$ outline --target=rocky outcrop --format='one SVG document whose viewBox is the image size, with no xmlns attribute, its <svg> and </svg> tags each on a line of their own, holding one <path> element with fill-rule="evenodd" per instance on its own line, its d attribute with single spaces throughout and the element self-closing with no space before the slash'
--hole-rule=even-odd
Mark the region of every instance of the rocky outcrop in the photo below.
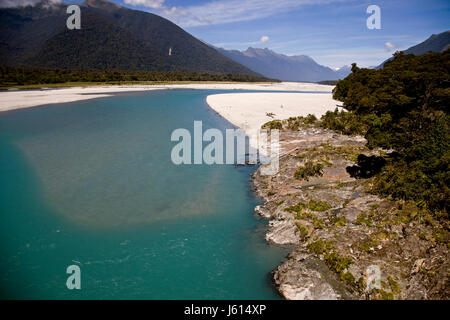
<svg viewBox="0 0 450 320">
<path fill-rule="evenodd" d="M 266 201 L 254 211 L 270 221 L 265 240 L 278 245 L 293 245 L 295 249 L 273 273 L 274 282 L 283 298 L 295 300 L 326 299 L 449 299 L 448 276 L 449 272 L 448 227 L 444 222 L 438 221 L 412 203 L 384 199 L 370 193 L 371 178 L 359 179 L 351 177 L 347 171 L 347 166 L 353 166 L 360 153 L 368 156 L 379 155 L 379 151 L 366 150 L 364 138 L 344 136 L 316 127 L 304 127 L 296 131 L 282 131 L 280 135 L 281 152 L 279 173 L 272 176 L 262 176 L 260 167 L 253 177 L 255 191 Z M 305 175 L 308 162 L 320 165 L 320 174 Z"/>
<path fill-rule="evenodd" d="M 350 293 L 338 280 L 335 274 L 328 269 L 324 262 L 300 248 L 292 252 L 289 256 L 274 272 L 274 281 L 283 297 L 289 300 L 327 300 L 350 299 L 355 299 L 355 296 Z"/>
</svg>

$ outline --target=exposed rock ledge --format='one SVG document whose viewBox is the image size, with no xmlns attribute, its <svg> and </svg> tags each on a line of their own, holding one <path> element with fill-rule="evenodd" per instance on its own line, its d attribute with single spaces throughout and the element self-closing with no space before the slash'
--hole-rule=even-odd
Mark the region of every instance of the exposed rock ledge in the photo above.
<svg viewBox="0 0 450 320">
<path fill-rule="evenodd" d="M 326 300 L 349 299 L 354 299 L 354 297 L 338 280 L 335 274 L 328 269 L 324 262 L 301 249 L 293 251 L 285 261 L 274 271 L 274 279 L 279 291 L 285 299 L 292 300 Z"/>
<path fill-rule="evenodd" d="M 359 153 L 369 155 L 376 153 L 365 148 L 365 140 L 360 137 L 343 136 L 323 129 L 310 127 L 294 131 L 282 131 L 280 135 L 281 152 L 279 173 L 273 176 L 261 176 L 261 166 L 253 176 L 254 189 L 265 200 L 264 204 L 255 208 L 255 212 L 265 218 L 270 219 L 266 237 L 269 242 L 282 245 L 294 245 L 295 249 L 273 273 L 275 285 L 284 298 L 293 300 L 324 299 L 449 299 L 448 276 L 449 272 L 448 227 L 430 217 L 418 217 L 417 208 L 408 204 L 380 198 L 367 192 L 371 179 L 354 179 L 346 172 L 346 167 L 353 165 Z M 308 161 L 324 164 L 323 175 L 306 179 L 294 178 L 296 170 Z"/>
</svg>

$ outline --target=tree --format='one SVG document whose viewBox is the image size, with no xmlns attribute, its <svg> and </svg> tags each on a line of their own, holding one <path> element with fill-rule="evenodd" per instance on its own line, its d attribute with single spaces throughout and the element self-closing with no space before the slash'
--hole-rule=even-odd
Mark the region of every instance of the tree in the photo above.
<svg viewBox="0 0 450 320">
<path fill-rule="evenodd" d="M 362 124 L 368 128 L 365 135 L 370 148 L 378 147 L 396 150 L 396 156 L 389 159 L 387 166 L 377 177 L 375 188 L 381 193 L 394 195 L 399 198 L 425 200 L 430 208 L 448 211 L 450 195 L 448 187 L 450 180 L 449 170 L 450 150 L 449 110 L 450 102 L 450 49 L 443 53 L 431 53 L 418 56 L 396 53 L 391 61 L 387 62 L 383 68 L 378 70 L 362 69 L 353 64 L 351 74 L 346 78 L 338 82 L 333 92 L 334 99 L 342 101 L 345 109 L 356 116 Z"/>
</svg>

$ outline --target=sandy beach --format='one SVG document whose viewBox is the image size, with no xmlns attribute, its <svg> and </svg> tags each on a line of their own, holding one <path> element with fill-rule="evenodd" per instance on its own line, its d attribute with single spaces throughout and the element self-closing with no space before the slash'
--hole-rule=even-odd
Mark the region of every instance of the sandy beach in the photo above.
<svg viewBox="0 0 450 320">
<path fill-rule="evenodd" d="M 21 90 L 0 92 L 0 112 L 37 106 L 106 97 L 119 93 L 156 90 L 175 89 L 243 90 L 284 91 L 280 92 L 240 93 L 213 94 L 207 97 L 207 102 L 210 107 L 227 120 L 236 126 L 244 130 L 249 137 L 251 146 L 257 148 L 255 133 L 265 123 L 274 119 L 282 120 L 291 117 L 313 114 L 319 117 L 329 110 L 334 110 L 338 102 L 333 100 L 331 92 L 334 86 L 321 85 L 312 83 L 281 82 L 283 83 L 211 83 L 160 85 L 99 86 L 85 87 L 76 87 L 57 89 Z M 314 93 L 299 93 L 293 91 L 305 91 Z"/>
<path fill-rule="evenodd" d="M 207 97 L 207 103 L 217 112 L 233 124 L 241 128 L 247 133 L 260 129 L 263 124 L 274 119 L 282 120 L 290 117 L 305 116 L 309 114 L 315 114 L 318 118 L 328 111 L 336 108 L 338 102 L 332 99 L 331 93 L 232 93 L 230 94 L 221 94 L 211 95 Z"/>
<path fill-rule="evenodd" d="M 105 97 L 118 93 L 138 91 L 143 91 L 167 89 L 200 89 L 223 90 L 256 90 L 279 91 L 310 91 L 331 92 L 333 87 L 329 86 L 306 83 L 296 83 L 285 82 L 281 83 L 267 83 L 257 84 L 245 83 L 189 84 L 163 85 L 141 85 L 119 86 L 109 86 L 77 87 L 57 89 L 25 90 L 21 90 L 0 92 L 0 112 L 48 104 L 63 103 Z"/>
<path fill-rule="evenodd" d="M 171 89 L 190 89 L 231 90 L 283 91 L 285 92 L 236 93 L 214 94 L 207 97 L 207 102 L 210 107 L 227 120 L 236 126 L 244 130 L 249 137 L 251 146 L 257 148 L 256 131 L 265 123 L 274 119 L 282 120 L 291 117 L 313 114 L 319 117 L 329 110 L 334 110 L 337 104 L 332 98 L 331 92 L 334 86 L 321 85 L 312 83 L 281 82 L 283 83 L 209 83 L 187 84 L 159 85 L 100 86 L 84 87 L 76 87 L 57 89 L 23 90 L 0 92 L 0 112 L 44 105 L 77 101 L 106 97 L 119 93 Z M 313 93 L 299 93 L 294 91 L 305 91 Z"/>
</svg>

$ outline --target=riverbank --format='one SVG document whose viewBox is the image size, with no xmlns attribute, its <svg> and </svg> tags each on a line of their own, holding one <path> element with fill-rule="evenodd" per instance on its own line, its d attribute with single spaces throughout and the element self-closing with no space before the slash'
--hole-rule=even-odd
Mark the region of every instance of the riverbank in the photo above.
<svg viewBox="0 0 450 320">
<path fill-rule="evenodd" d="M 378 152 L 366 149 L 364 138 L 344 136 L 320 128 L 302 126 L 296 130 L 282 130 L 280 137 L 281 148 L 280 169 L 278 175 L 267 177 L 260 174 L 261 166 L 253 176 L 254 186 L 258 195 L 264 199 L 264 204 L 256 208 L 257 213 L 271 221 L 265 237 L 268 242 L 285 245 L 292 245 L 296 248 L 273 273 L 273 279 L 280 294 L 287 299 L 449 299 L 448 280 L 449 258 L 445 227 L 438 221 L 420 211 L 413 204 L 378 198 L 368 191 L 371 179 L 354 179 L 348 173 L 346 168 L 354 164 L 359 154 L 373 155 Z M 266 92 L 262 93 L 239 93 L 210 95 L 206 100 L 213 109 L 229 121 L 245 130 L 257 129 L 267 121 L 312 113 L 319 117 L 328 110 L 334 110 L 336 103 L 328 93 Z M 170 89 L 201 89 L 330 92 L 333 87 L 304 83 L 259 84 L 222 83 L 218 84 L 188 84 L 180 85 L 97 87 L 25 91 L 0 92 L 0 110 L 4 111 L 53 103 L 59 103 L 105 97 L 124 92 Z M 320 163 L 324 168 L 321 176 L 308 177 L 302 168 L 307 162 Z M 374 271 L 380 270 L 379 282 L 372 283 Z"/>
<path fill-rule="evenodd" d="M 262 165 L 253 176 L 254 190 L 265 202 L 255 208 L 255 212 L 270 221 L 266 236 L 268 242 L 281 245 L 293 245 L 295 249 L 273 273 L 273 279 L 278 290 L 285 299 L 294 300 L 339 299 L 449 299 L 448 283 L 450 266 L 445 223 L 436 220 L 413 203 L 382 198 L 370 193 L 371 179 L 357 179 L 349 175 L 347 167 L 354 166 L 359 154 L 378 155 L 379 151 L 366 149 L 364 138 L 341 135 L 318 127 L 302 125 L 298 130 L 282 130 L 280 136 L 281 154 L 278 174 L 271 176 L 261 175 Z M 319 170 L 307 170 L 308 164 L 320 165 Z"/>
<path fill-rule="evenodd" d="M 5 111 L 42 105 L 47 104 L 63 103 L 90 99 L 106 97 L 110 96 L 116 93 L 132 92 L 169 89 L 199 89 L 222 90 L 241 90 L 274 91 L 300 91 L 331 92 L 333 86 L 322 85 L 310 83 L 301 83 L 283 82 L 281 83 L 195 83 L 174 84 L 152 85 L 130 85 L 108 86 L 92 86 L 51 89 L 43 88 L 39 90 L 11 90 L 0 92 L 0 112 Z"/>
<path fill-rule="evenodd" d="M 282 93 L 235 93 L 211 95 L 207 97 L 207 103 L 220 115 L 230 122 L 243 130 L 250 138 L 250 145 L 255 148 L 258 148 L 256 133 L 263 124 L 275 119 L 287 119 L 291 117 L 304 116 L 312 114 L 319 118 L 328 111 L 333 111 L 336 107 L 338 102 L 333 99 L 331 93 L 290 93 L 284 92 Z M 319 87 L 314 88 L 319 90 Z"/>
<path fill-rule="evenodd" d="M 0 194 L 2 216 L 0 223 L 3 253 L 0 268 L 5 271 L 2 281 L 1 298 L 17 299 L 193 299 L 200 300 L 223 299 L 281 299 L 268 280 L 268 275 L 288 253 L 284 248 L 267 245 L 264 238 L 266 224 L 251 213 L 260 200 L 250 191 L 249 176 L 257 168 L 249 166 L 174 165 L 169 156 L 176 142 L 170 142 L 170 131 L 176 128 L 191 128 L 193 119 L 201 120 L 205 128 L 230 128 L 229 123 L 214 113 L 205 103 L 208 90 L 173 90 L 169 91 L 155 91 L 150 94 L 125 94 L 94 100 L 19 110 L 0 114 L 0 174 L 3 188 Z M 82 273 L 82 291 L 67 290 L 65 269 L 72 264 L 79 265 Z"/>
</svg>

